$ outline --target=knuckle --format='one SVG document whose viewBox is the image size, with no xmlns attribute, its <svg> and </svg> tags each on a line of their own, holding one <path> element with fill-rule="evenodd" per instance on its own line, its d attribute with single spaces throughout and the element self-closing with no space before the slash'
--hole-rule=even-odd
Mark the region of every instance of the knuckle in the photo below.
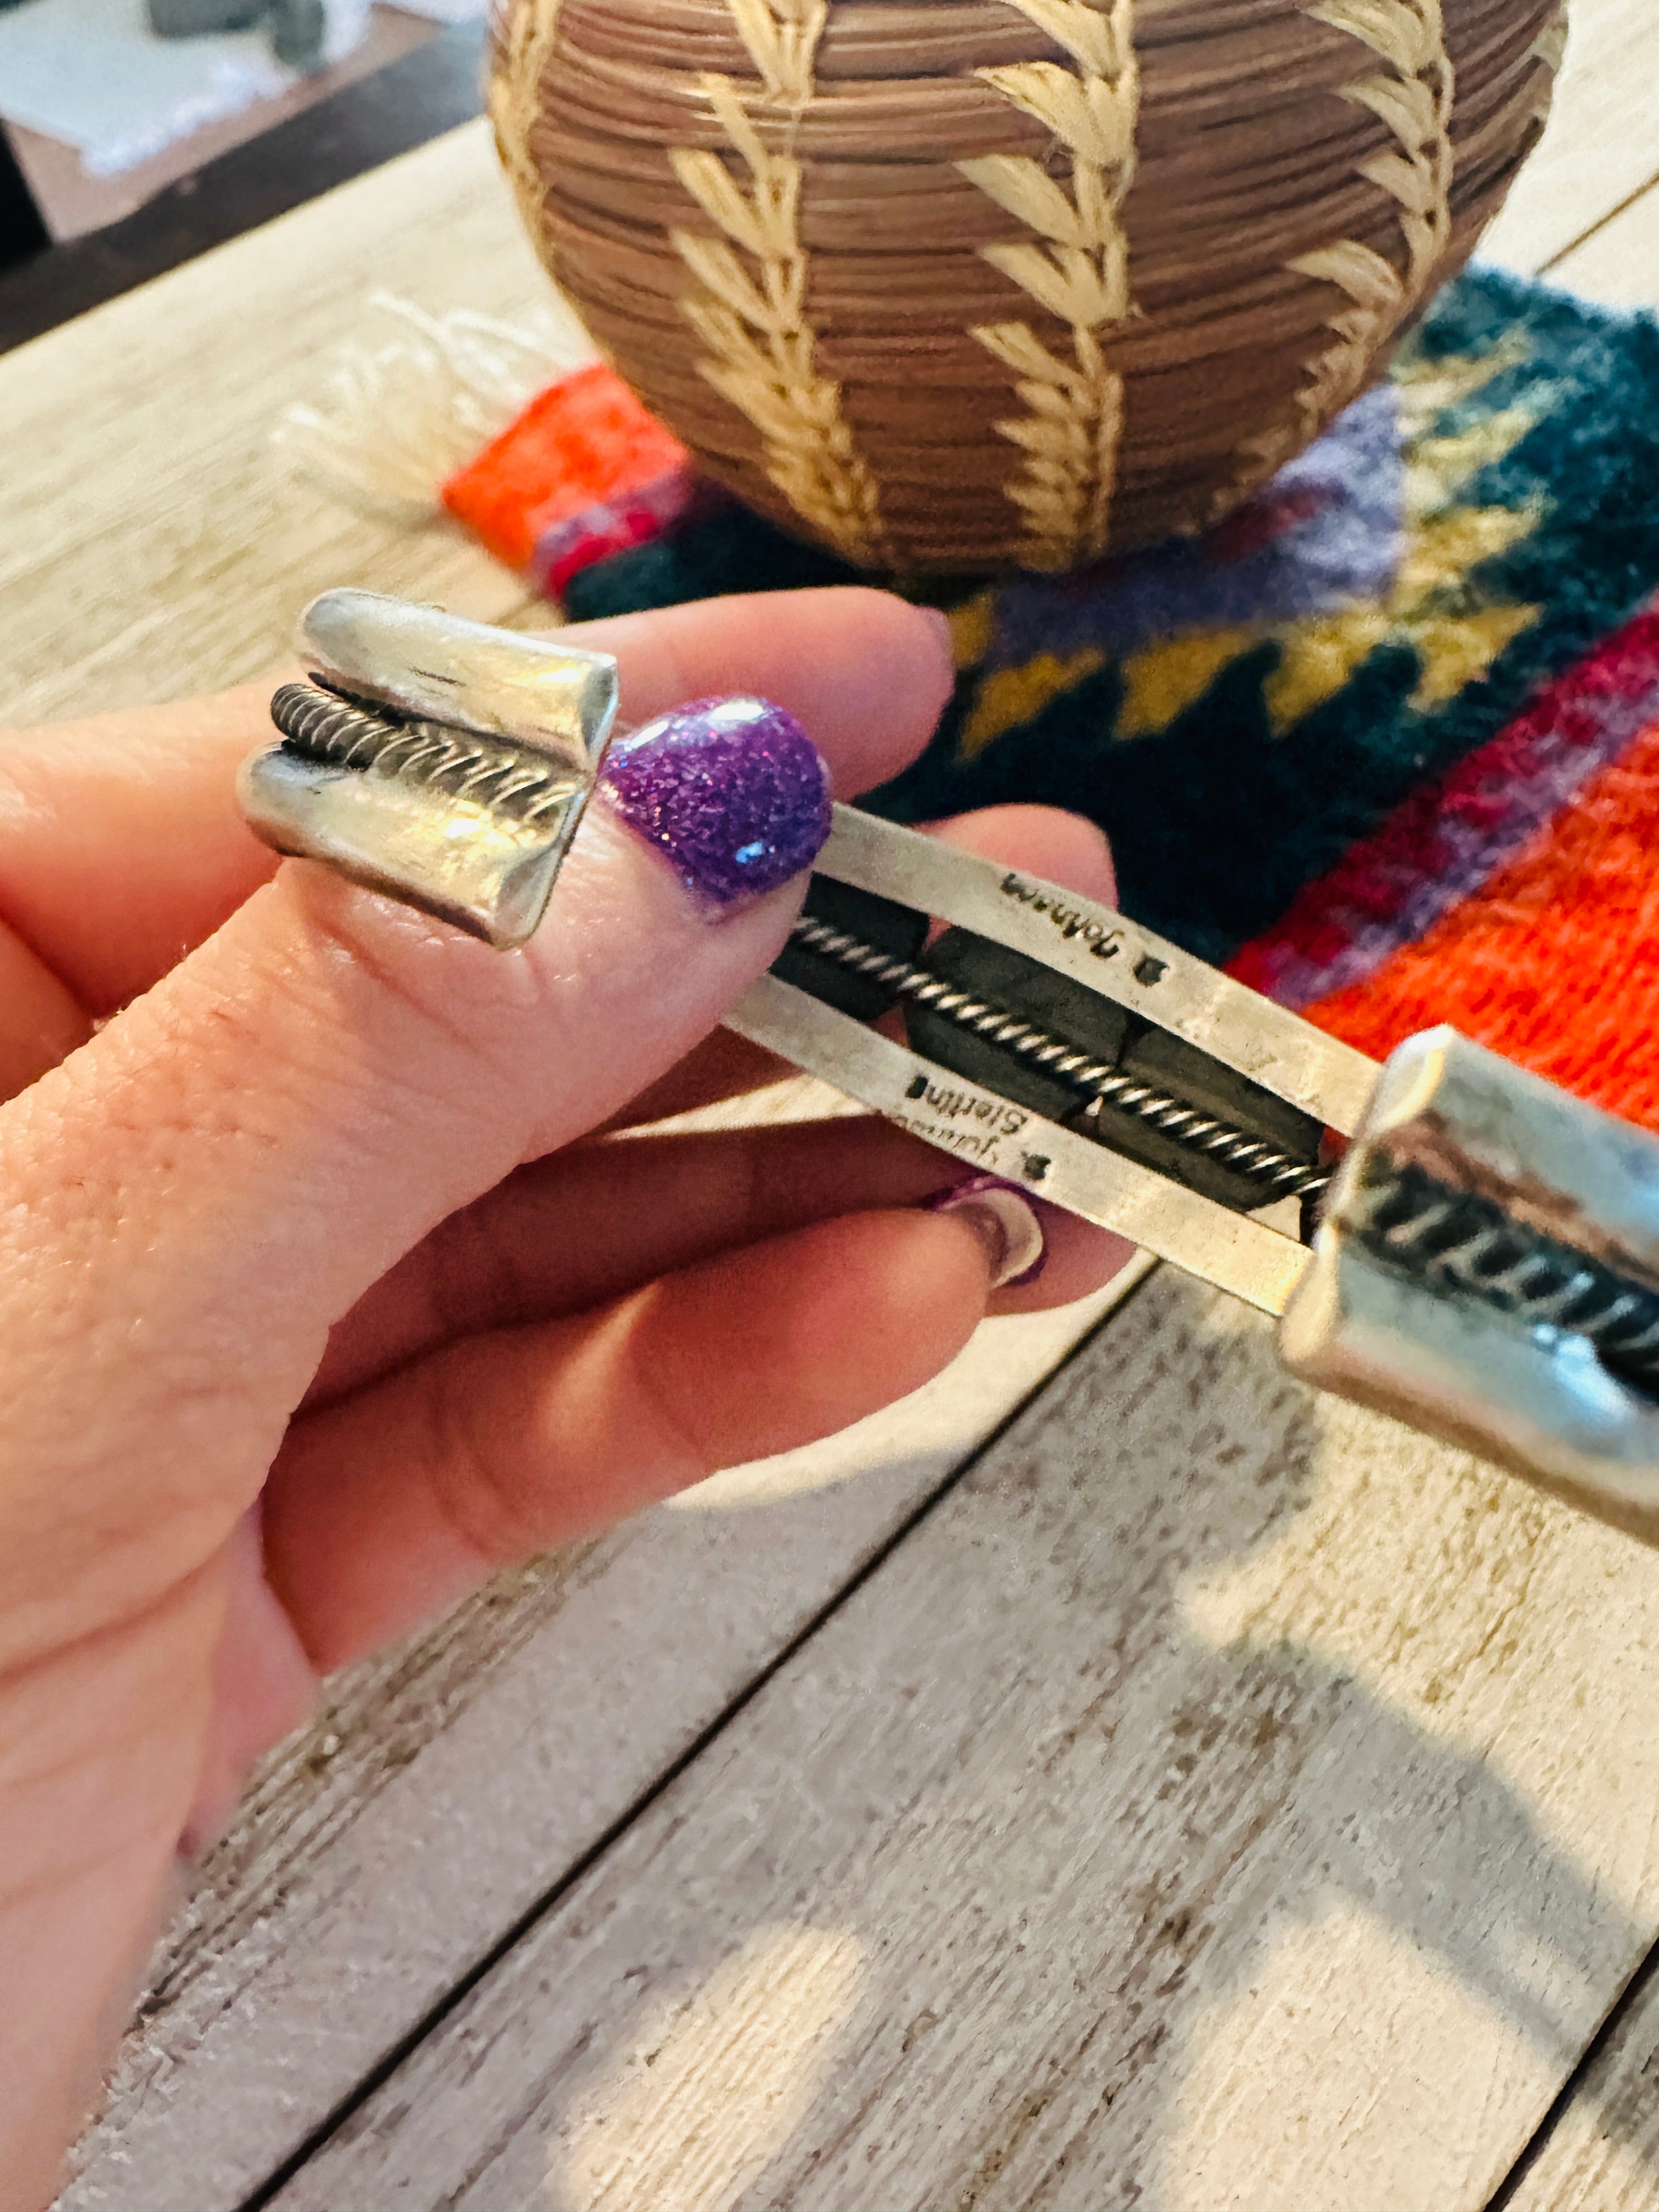
<svg viewBox="0 0 1659 2212">
<path fill-rule="evenodd" d="M 490 1196 L 448 1215 L 421 1247 L 421 1287 L 434 1338 L 441 1340 L 460 1340 L 480 1332 L 531 1321 L 542 1303 L 541 1285 L 514 1232 L 514 1199 L 522 1183 L 512 1176 Z"/>
<path fill-rule="evenodd" d="M 307 921 L 325 951 L 432 1031 L 471 1052 L 500 1050 L 506 1042 L 503 1032 L 546 1012 L 547 985 L 536 963 L 520 954 L 501 954 L 412 909 L 308 866 L 301 894 L 307 906 Z"/>
<path fill-rule="evenodd" d="M 700 1364 L 696 1374 L 688 1374 L 679 1360 L 665 1355 L 668 1348 L 651 1329 L 632 1328 L 626 1334 L 625 1383 L 641 1443 L 653 1465 L 657 1486 L 665 1492 L 690 1486 L 735 1462 L 730 1446 L 731 1418 L 728 1397 L 714 1367 Z"/>
<path fill-rule="evenodd" d="M 365 1142 L 375 1129 L 427 1132 L 437 1126 L 468 1132 L 467 1158 L 479 1147 L 504 1174 L 529 1150 L 537 1097 L 566 1023 L 555 984 L 520 954 L 501 954 L 384 899 L 326 878 L 305 886 L 308 977 L 321 1038 L 317 1056 L 349 1090 Z M 372 1087 L 362 1082 L 365 1065 L 374 1071 Z"/>
<path fill-rule="evenodd" d="M 514 1419 L 499 1388 L 487 1395 L 471 1387 L 456 1361 L 440 1357 L 427 1364 L 422 1408 L 428 1487 L 437 1515 L 458 1544 L 490 1571 L 542 1550 L 549 1540 L 545 1463 L 525 1424 Z"/>
</svg>

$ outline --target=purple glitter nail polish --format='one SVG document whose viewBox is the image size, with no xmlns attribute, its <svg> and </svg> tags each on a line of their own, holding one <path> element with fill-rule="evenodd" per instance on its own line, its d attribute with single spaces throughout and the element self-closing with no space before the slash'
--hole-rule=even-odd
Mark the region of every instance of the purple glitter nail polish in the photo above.
<svg viewBox="0 0 1659 2212">
<path fill-rule="evenodd" d="M 697 701 L 663 715 L 612 747 L 602 772 L 602 787 L 612 807 L 630 827 L 660 849 L 694 889 L 720 908 L 775 889 L 807 868 L 830 834 L 831 816 L 827 769 L 803 729 L 786 710 L 756 697 Z"/>
</svg>

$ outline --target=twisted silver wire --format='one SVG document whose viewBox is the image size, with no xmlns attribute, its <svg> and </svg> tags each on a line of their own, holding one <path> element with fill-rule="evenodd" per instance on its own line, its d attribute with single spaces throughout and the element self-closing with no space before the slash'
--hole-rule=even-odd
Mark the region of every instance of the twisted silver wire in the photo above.
<svg viewBox="0 0 1659 2212">
<path fill-rule="evenodd" d="M 1588 1339 L 1608 1368 L 1644 1385 L 1659 1384 L 1659 1295 L 1620 1276 L 1612 1267 L 1508 1217 L 1496 1200 L 1441 1186 L 1420 1169 L 1407 1167 L 1360 1190 L 1356 1226 L 1364 1243 L 1427 1286 L 1476 1297 L 1526 1327 L 1553 1327 Z"/>
<path fill-rule="evenodd" d="M 442 791 L 527 824 L 568 799 L 574 779 L 544 760 L 519 753 L 510 747 L 430 721 L 402 720 L 371 710 L 311 684 L 290 683 L 280 687 L 271 701 L 271 719 L 290 747 L 309 758 L 333 765 L 374 772 Z"/>
<path fill-rule="evenodd" d="M 957 988 L 918 963 L 884 952 L 857 936 L 805 916 L 793 927 L 793 943 L 939 1014 L 959 1027 L 1018 1054 L 1037 1068 L 1065 1081 L 1091 1099 L 1090 1113 L 1099 1124 L 1104 1109 L 1132 1115 L 1164 1135 L 1263 1185 L 1263 1204 L 1282 1197 L 1316 1198 L 1324 1194 L 1333 1170 L 1300 1160 L 1167 1091 L 1155 1088 L 1079 1049 L 1025 1018 Z"/>
<path fill-rule="evenodd" d="M 1352 1230 L 1366 1247 L 1431 1291 L 1480 1300 L 1527 1328 L 1548 1327 L 1585 1338 L 1611 1371 L 1649 1390 L 1659 1391 L 1659 1293 L 1620 1276 L 1612 1267 L 1509 1216 L 1497 1200 L 1443 1186 L 1419 1168 L 1400 1167 L 1382 1174 L 1357 1194 Z M 1107 1108 L 1134 1115 L 1148 1125 L 1262 1182 L 1271 1195 L 1322 1196 L 1334 1170 L 1303 1164 L 1174 1097 L 1126 1076 L 1028 1020 L 955 986 L 916 963 L 883 952 L 851 933 L 804 917 L 793 931 L 793 943 L 940 1015 L 1092 1095 L 1091 1114 Z"/>
</svg>

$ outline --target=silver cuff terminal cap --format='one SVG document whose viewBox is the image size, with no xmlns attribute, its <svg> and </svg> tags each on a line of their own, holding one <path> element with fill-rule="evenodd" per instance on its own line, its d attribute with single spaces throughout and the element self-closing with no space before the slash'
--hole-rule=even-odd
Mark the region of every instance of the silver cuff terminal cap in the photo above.
<svg viewBox="0 0 1659 2212">
<path fill-rule="evenodd" d="M 538 925 L 590 796 L 617 719 L 617 667 L 611 657 L 480 624 L 428 607 L 353 589 L 337 589 L 313 600 L 300 623 L 298 650 L 313 681 L 279 689 L 271 712 L 283 740 L 245 763 L 238 789 L 244 813 L 256 833 L 281 853 L 321 861 L 356 881 L 449 922 L 502 950 L 522 944 Z"/>
</svg>

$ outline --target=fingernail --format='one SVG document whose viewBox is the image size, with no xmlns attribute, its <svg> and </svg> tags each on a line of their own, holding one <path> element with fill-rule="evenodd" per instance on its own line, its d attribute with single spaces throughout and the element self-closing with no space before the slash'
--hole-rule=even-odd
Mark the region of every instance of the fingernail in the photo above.
<svg viewBox="0 0 1659 2212">
<path fill-rule="evenodd" d="M 985 1243 L 992 1269 L 992 1289 L 1022 1288 L 1037 1280 L 1047 1262 L 1046 1238 L 1039 1217 L 1019 1187 L 1001 1178 L 981 1175 L 939 1191 L 921 1201 L 925 1211 L 961 1212 Z"/>
<path fill-rule="evenodd" d="M 611 807 L 635 831 L 661 850 L 691 888 L 721 909 L 775 889 L 806 870 L 829 836 L 831 822 L 828 769 L 804 730 L 786 710 L 757 697 L 698 701 L 662 715 L 611 749 L 600 783 Z"/>
</svg>

